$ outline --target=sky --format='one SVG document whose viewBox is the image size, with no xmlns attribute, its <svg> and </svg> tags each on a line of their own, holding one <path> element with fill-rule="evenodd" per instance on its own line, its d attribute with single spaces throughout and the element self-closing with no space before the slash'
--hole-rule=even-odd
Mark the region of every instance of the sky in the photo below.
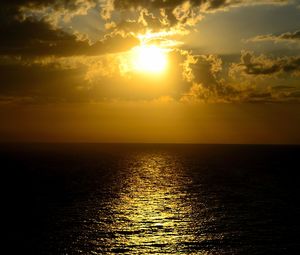
<svg viewBox="0 0 300 255">
<path fill-rule="evenodd" d="M 300 144 L 300 0 L 154 0 L 150 1 L 140 0 L 28 0 L 1 0 L 0 8 L 0 142 L 119 142 L 174 143 L 241 143 Z"/>
</svg>

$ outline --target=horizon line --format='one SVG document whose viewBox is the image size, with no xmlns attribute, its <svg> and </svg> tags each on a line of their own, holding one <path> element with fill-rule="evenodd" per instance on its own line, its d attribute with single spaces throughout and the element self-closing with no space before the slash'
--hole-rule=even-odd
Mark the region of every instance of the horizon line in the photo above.
<svg viewBox="0 0 300 255">
<path fill-rule="evenodd" d="M 0 140 L 0 145 L 5 144 L 5 145 L 12 144 L 25 144 L 23 145 L 30 144 L 47 144 L 51 145 L 60 144 L 73 144 L 100 145 L 234 145 L 259 145 L 263 146 L 267 145 L 267 146 L 271 145 L 278 146 L 300 146 L 300 143 L 218 143 L 210 142 L 212 143 L 202 142 L 204 143 L 198 142 L 146 142 L 88 142 L 84 141 L 80 142 L 73 141 L 60 142 L 38 141 L 5 141 L 1 142 Z"/>
</svg>

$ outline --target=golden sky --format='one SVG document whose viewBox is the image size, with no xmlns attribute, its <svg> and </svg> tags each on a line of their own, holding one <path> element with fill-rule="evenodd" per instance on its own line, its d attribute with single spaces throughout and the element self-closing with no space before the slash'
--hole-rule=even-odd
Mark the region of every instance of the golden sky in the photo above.
<svg viewBox="0 0 300 255">
<path fill-rule="evenodd" d="M 126 0 L 91 0 L 63 1 L 19 0 L 13 1 L 5 0 L 0 2 L 0 34 L 0 141 L 75 142 L 156 142 L 197 143 L 300 143 L 300 111 L 300 1 L 278 0 L 175 0 L 132 1 Z"/>
</svg>

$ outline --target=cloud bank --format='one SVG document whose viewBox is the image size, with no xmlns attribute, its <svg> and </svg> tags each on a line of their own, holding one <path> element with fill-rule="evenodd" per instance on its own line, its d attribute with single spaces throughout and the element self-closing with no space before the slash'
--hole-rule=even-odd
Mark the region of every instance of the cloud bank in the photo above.
<svg viewBox="0 0 300 255">
<path fill-rule="evenodd" d="M 129 99 L 154 100 L 158 98 L 171 98 L 183 103 L 196 102 L 287 101 L 299 99 L 299 90 L 294 84 L 299 77 L 300 56 L 272 58 L 264 54 L 258 55 L 250 51 L 243 51 L 238 61 L 227 60 L 224 56 L 195 54 L 189 49 L 183 50 L 178 37 L 190 33 L 205 16 L 221 11 L 229 11 L 234 8 L 257 5 L 287 5 L 289 0 L 155 0 L 151 1 L 135 0 L 78 0 L 74 1 L 32 0 L 3 0 L 0 4 L 0 31 L 1 35 L 0 48 L 0 101 L 23 101 L 15 99 L 24 98 L 23 102 L 71 101 L 91 101 L 108 99 Z M 141 43 L 155 43 L 168 49 L 172 74 L 168 76 L 171 86 L 151 91 L 144 88 L 144 93 L 139 85 L 132 85 L 133 80 L 143 83 L 143 79 L 125 68 L 127 51 Z M 254 42 L 267 41 L 276 41 L 299 42 L 299 30 L 276 35 L 259 35 L 249 40 Z M 79 19 L 95 26 L 94 33 L 84 32 L 85 27 L 76 25 Z"/>
</svg>

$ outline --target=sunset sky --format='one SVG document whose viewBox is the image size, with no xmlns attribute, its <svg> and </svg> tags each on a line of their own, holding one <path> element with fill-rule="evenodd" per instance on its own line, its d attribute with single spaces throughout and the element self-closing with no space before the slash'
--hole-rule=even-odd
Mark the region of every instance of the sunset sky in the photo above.
<svg viewBox="0 0 300 255">
<path fill-rule="evenodd" d="M 141 142 L 196 143 L 300 143 L 300 0 L 148 0 L 66 0 L 62 1 L 48 0 L 0 0 L 0 142 Z"/>
</svg>

